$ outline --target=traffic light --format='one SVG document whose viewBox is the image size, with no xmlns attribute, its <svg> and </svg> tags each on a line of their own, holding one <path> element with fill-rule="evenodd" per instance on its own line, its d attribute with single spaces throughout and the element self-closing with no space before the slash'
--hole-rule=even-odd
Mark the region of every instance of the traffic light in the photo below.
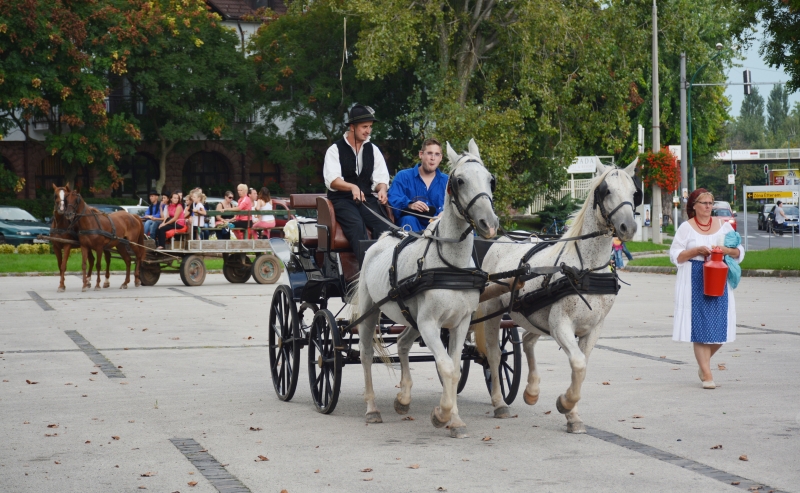
<svg viewBox="0 0 800 493">
<path fill-rule="evenodd" d="M 732 164 L 733 168 L 732 170 L 733 174 L 737 174 L 737 164 L 735 163 Z"/>
<path fill-rule="evenodd" d="M 765 174 L 769 174 L 769 168 L 767 164 L 765 164 L 764 167 L 764 172 Z"/>
<path fill-rule="evenodd" d="M 750 70 L 744 70 L 743 74 L 744 90 L 744 95 L 750 95 L 751 93 L 751 82 L 752 82 L 751 78 L 751 74 Z"/>
</svg>

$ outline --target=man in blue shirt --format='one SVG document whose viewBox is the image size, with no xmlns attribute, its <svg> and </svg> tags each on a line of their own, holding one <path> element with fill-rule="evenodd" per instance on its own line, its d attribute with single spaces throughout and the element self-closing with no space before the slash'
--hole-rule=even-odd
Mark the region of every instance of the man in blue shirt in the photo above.
<svg viewBox="0 0 800 493">
<path fill-rule="evenodd" d="M 160 206 L 159 201 L 160 194 L 153 189 L 149 194 L 150 205 L 147 210 L 143 218 L 145 219 L 144 228 L 145 235 L 151 238 L 155 236 L 156 229 L 161 220 Z"/>
<path fill-rule="evenodd" d="M 438 169 L 442 159 L 442 147 L 436 139 L 428 139 L 423 142 L 422 148 L 419 152 L 420 161 L 412 168 L 399 171 L 396 175 L 389 190 L 388 199 L 390 206 L 401 213 L 396 215 L 396 223 L 402 227 L 408 226 L 412 231 L 421 231 L 427 226 L 429 219 L 441 213 L 443 209 L 448 176 Z"/>
</svg>

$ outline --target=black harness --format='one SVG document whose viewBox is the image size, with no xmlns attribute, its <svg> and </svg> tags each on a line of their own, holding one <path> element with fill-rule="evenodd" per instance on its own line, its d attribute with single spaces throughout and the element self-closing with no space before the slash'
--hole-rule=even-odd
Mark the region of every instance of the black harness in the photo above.
<svg viewBox="0 0 800 493">
<path fill-rule="evenodd" d="M 74 216 L 69 227 L 77 230 L 77 235 L 97 235 L 102 236 L 112 241 L 116 241 L 120 244 L 128 246 L 131 242 L 126 238 L 118 237 L 116 233 L 116 227 L 113 221 L 109 218 L 107 213 L 102 212 L 92 208 L 89 213 L 79 212 L 77 210 L 78 206 L 83 202 L 80 194 L 75 194 L 77 198 L 75 204 L 68 204 L 66 210 L 68 212 L 73 209 Z M 78 219 L 81 217 L 88 217 L 93 216 L 97 225 L 97 229 L 80 229 L 78 226 Z M 99 220 L 99 216 L 105 216 L 110 224 L 111 228 L 111 232 L 104 230 Z M 87 205 L 84 204 L 83 210 L 86 210 Z"/>
</svg>

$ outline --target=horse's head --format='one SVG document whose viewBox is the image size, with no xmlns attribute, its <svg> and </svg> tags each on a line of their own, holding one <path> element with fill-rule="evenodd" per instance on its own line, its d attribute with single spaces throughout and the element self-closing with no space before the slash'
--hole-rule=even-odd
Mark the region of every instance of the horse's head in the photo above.
<svg viewBox="0 0 800 493">
<path fill-rule="evenodd" d="M 616 169 L 604 166 L 598 160 L 597 167 L 597 173 L 601 176 L 601 180 L 593 190 L 593 207 L 598 220 L 602 224 L 606 224 L 609 228 L 613 228 L 615 235 L 623 241 L 630 241 L 637 230 L 637 226 L 634 217 L 634 209 L 641 204 L 643 196 L 641 185 L 634 177 L 637 159 L 624 169 Z"/>
<path fill-rule="evenodd" d="M 468 145 L 468 151 L 457 155 L 448 142 L 447 149 L 448 157 L 451 164 L 450 175 L 447 188 L 448 198 L 457 209 L 457 214 L 474 227 L 477 233 L 486 238 L 491 238 L 496 235 L 499 225 L 499 221 L 493 209 L 493 194 L 495 187 L 495 177 L 485 169 L 476 144 L 472 138 Z"/>
<path fill-rule="evenodd" d="M 68 221 L 72 221 L 75 219 L 76 215 L 82 212 L 85 206 L 81 196 L 77 191 L 73 190 L 67 194 L 64 201 L 65 203 L 65 210 L 64 215 Z"/>
<path fill-rule="evenodd" d="M 68 185 L 64 187 L 58 187 L 53 183 L 54 197 L 54 215 L 60 216 L 64 214 L 66 209 L 65 201 L 67 196 L 70 192 L 70 189 Z"/>
</svg>

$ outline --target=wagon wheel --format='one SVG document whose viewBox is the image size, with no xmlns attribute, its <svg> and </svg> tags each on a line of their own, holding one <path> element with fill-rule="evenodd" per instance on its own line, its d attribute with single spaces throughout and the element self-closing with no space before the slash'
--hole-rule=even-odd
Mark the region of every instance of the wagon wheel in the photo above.
<svg viewBox="0 0 800 493">
<path fill-rule="evenodd" d="M 161 272 L 161 268 L 160 264 L 156 263 L 154 264 L 143 264 L 140 268 L 140 273 L 139 275 L 142 286 L 154 286 L 158 281 L 160 277 Z"/>
<path fill-rule="evenodd" d="M 319 413 L 330 414 L 335 409 L 339 396 L 343 363 L 341 352 L 336 347 L 342 348 L 342 340 L 337 323 L 332 313 L 326 309 L 321 309 L 315 314 L 309 335 L 308 354 L 309 381 L 313 401 Z"/>
<path fill-rule="evenodd" d="M 182 259 L 179 271 L 182 282 L 187 286 L 199 286 L 203 284 L 206 276 L 206 268 L 203 259 L 196 255 L 190 255 Z"/>
<path fill-rule="evenodd" d="M 281 274 L 280 263 L 276 256 L 269 254 L 259 255 L 253 264 L 252 271 L 252 276 L 257 283 L 262 284 L 273 284 L 279 279 Z"/>
<path fill-rule="evenodd" d="M 310 331 L 314 316 L 319 309 L 317 305 L 309 302 L 303 302 L 298 310 L 298 315 L 300 334 L 300 340 L 304 345 L 308 339 L 308 334 Z"/>
<path fill-rule="evenodd" d="M 521 377 L 521 340 L 516 326 L 510 328 L 503 328 L 500 343 L 501 356 L 499 368 L 500 373 L 499 377 L 502 395 L 505 402 L 508 405 L 512 404 L 516 397 L 519 388 Z M 491 373 L 487 365 L 484 369 L 484 374 L 487 387 L 491 394 L 492 391 Z"/>
<path fill-rule="evenodd" d="M 457 387 L 457 393 L 461 393 L 466 384 L 468 377 L 470 368 L 471 360 L 469 359 L 462 359 L 460 363 L 461 363 L 461 375 Z M 447 329 L 441 329 L 441 338 L 443 343 L 446 350 L 449 349 L 449 341 L 450 331 Z M 442 382 L 441 375 L 439 375 L 440 384 Z"/>
<path fill-rule="evenodd" d="M 230 283 L 245 283 L 250 277 L 252 273 L 252 261 L 244 254 L 228 254 L 224 261 L 223 268 L 223 274 Z"/>
<path fill-rule="evenodd" d="M 299 358 L 301 346 L 299 339 L 298 314 L 292 296 L 291 288 L 286 285 L 281 285 L 276 290 L 272 299 L 269 318 L 269 358 L 272 380 L 276 393 L 281 401 L 290 401 L 295 393 L 299 370 Z"/>
</svg>

